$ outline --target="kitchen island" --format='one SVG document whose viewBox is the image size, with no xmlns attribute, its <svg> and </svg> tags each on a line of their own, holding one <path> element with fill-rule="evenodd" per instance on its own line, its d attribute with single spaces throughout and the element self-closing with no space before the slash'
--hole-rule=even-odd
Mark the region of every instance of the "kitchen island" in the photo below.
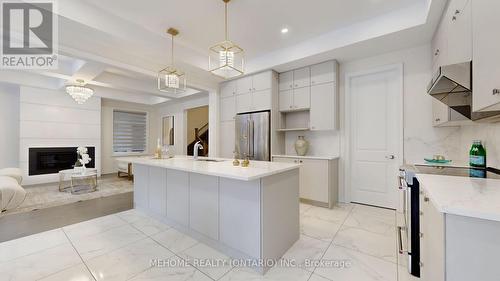
<svg viewBox="0 0 500 281">
<path fill-rule="evenodd" d="M 249 167 L 233 166 L 230 159 L 210 159 L 202 158 L 195 160 L 189 157 L 177 156 L 169 159 L 135 158 L 122 158 L 118 160 L 133 163 L 134 175 L 134 207 L 155 217 L 202 242 L 215 248 L 233 258 L 252 260 L 259 263 L 279 259 L 299 238 L 299 164 L 252 161 Z M 264 272 L 269 268 L 264 264 L 256 266 L 257 271 Z"/>
</svg>

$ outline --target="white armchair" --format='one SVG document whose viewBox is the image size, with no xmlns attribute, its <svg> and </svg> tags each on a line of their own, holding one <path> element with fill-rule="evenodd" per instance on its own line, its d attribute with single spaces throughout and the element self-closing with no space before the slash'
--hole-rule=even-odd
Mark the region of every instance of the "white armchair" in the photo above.
<svg viewBox="0 0 500 281">
<path fill-rule="evenodd" d="M 12 209 L 16 208 L 24 202 L 26 196 L 26 192 L 23 187 L 20 186 L 18 181 L 16 178 L 8 176 L 0 176 L 0 210 L 1 212 Z"/>
<path fill-rule="evenodd" d="M 20 185 L 22 182 L 22 170 L 18 168 L 3 168 L 5 169 L 0 169 L 0 176 L 6 176 L 14 178 Z"/>
</svg>

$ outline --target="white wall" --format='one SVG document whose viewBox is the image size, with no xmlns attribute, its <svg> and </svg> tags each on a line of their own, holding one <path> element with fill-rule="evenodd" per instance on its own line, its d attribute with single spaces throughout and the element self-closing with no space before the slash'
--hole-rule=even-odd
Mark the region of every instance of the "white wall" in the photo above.
<svg viewBox="0 0 500 281">
<path fill-rule="evenodd" d="M 19 103 L 19 87 L 14 85 L 0 84 L 0 168 L 13 167 L 19 167 L 19 112 L 20 108 Z"/>
<path fill-rule="evenodd" d="M 209 122 L 210 126 L 209 130 L 209 135 L 211 136 L 217 133 L 212 130 L 213 126 L 213 109 L 212 104 L 209 104 L 209 96 L 205 94 L 201 96 L 177 101 L 170 102 L 164 105 L 160 105 L 156 107 L 157 117 L 158 121 L 157 128 L 158 132 L 161 132 L 161 124 L 160 120 L 165 116 L 174 116 L 174 144 L 173 148 L 176 155 L 185 155 L 187 152 L 187 126 L 186 109 L 192 108 L 209 105 Z M 215 145 L 211 143 L 214 138 L 210 137 L 210 153 L 212 155 L 211 149 Z"/>
<path fill-rule="evenodd" d="M 147 112 L 148 116 L 148 150 L 146 154 L 153 154 L 157 143 L 157 139 L 160 135 L 158 130 L 160 126 L 158 124 L 159 120 L 157 117 L 155 108 L 152 106 L 134 103 L 125 102 L 106 99 L 102 99 L 101 113 L 102 119 L 101 135 L 102 137 L 101 142 L 102 150 L 101 157 L 102 173 L 105 174 L 113 173 L 117 172 L 116 158 L 113 154 L 113 110 L 115 109 L 132 111 Z"/>
<path fill-rule="evenodd" d="M 309 149 L 307 155 L 314 156 L 340 156 L 340 131 L 316 131 L 290 132 L 286 132 L 285 141 L 286 148 L 284 152 L 288 155 L 296 155 L 295 147 L 295 143 L 299 136 L 304 136 L 309 143 Z"/>
<path fill-rule="evenodd" d="M 57 91 L 21 86 L 20 89 L 20 119 L 19 126 L 20 130 L 19 139 L 19 165 L 24 173 L 24 177 L 23 184 L 32 184 L 48 182 L 54 182 L 58 180 L 58 174 L 28 176 L 28 151 L 29 147 L 62 147 L 91 146 L 95 147 L 95 159 L 96 167 L 100 173 L 100 158 L 101 152 L 100 148 L 101 130 L 101 99 L 98 97 L 93 97 L 83 104 L 79 105 L 67 94 L 63 90 Z"/>
</svg>

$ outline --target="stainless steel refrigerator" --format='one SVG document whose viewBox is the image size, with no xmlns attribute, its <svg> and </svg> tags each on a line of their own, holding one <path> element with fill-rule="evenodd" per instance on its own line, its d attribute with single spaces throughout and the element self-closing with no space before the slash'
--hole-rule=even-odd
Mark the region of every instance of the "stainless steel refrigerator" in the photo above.
<svg viewBox="0 0 500 281">
<path fill-rule="evenodd" d="M 247 113 L 236 115 L 236 119 L 235 130 L 236 130 L 235 141 L 236 151 L 241 159 L 247 154 L 251 160 L 270 161 L 270 111 L 263 111 L 265 112 Z"/>
</svg>

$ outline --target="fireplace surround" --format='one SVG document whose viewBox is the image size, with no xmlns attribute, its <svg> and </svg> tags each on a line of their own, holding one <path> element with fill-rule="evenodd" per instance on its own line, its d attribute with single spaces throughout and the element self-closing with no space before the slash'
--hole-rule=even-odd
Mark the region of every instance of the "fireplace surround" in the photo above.
<svg viewBox="0 0 500 281">
<path fill-rule="evenodd" d="M 77 160 L 77 152 L 76 154 L 77 147 L 33 147 L 29 149 L 29 155 L 28 164 L 29 170 L 28 172 L 29 176 L 49 174 L 57 173 L 61 170 L 73 168 L 75 163 Z M 86 165 L 86 167 L 95 168 L 95 147 L 87 147 L 89 155 L 92 159 L 90 163 Z"/>
</svg>

